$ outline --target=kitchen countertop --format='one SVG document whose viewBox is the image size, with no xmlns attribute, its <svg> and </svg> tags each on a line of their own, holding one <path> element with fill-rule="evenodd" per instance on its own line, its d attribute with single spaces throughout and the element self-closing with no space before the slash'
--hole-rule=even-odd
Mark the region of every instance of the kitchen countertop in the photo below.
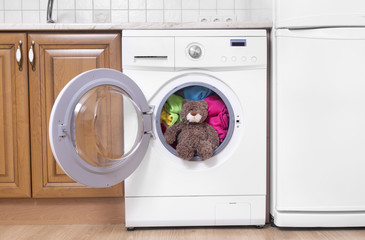
<svg viewBox="0 0 365 240">
<path fill-rule="evenodd" d="M 272 26 L 272 22 L 263 22 L 200 22 L 178 23 L 122 23 L 118 24 L 114 23 L 106 23 L 102 24 L 98 23 L 82 24 L 72 23 L 74 24 L 62 23 L 56 23 L 34 24 L 0 24 L 0 31 L 31 31 L 54 30 L 58 30 L 62 31 L 67 30 L 111 30 L 134 29 L 265 29 L 270 29 Z"/>
</svg>

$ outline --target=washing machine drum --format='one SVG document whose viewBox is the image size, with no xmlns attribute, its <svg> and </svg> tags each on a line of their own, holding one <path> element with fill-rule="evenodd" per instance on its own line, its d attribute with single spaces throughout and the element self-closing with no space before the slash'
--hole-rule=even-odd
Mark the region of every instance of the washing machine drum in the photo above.
<svg viewBox="0 0 365 240">
<path fill-rule="evenodd" d="M 156 120 L 157 120 L 156 125 L 161 127 L 156 129 L 162 143 L 172 154 L 177 155 L 176 148 L 177 141 L 172 144 L 167 144 L 163 136 L 166 130 L 182 120 L 180 114 L 183 104 L 186 100 L 193 101 L 205 101 L 208 105 L 208 114 L 205 120 L 208 124 L 214 128 L 218 134 L 220 144 L 213 154 L 218 154 L 228 143 L 233 133 L 234 117 L 233 110 L 227 98 L 220 90 L 209 84 L 202 82 L 190 82 L 174 88 L 174 90 L 168 93 L 159 107 L 157 111 L 157 115 Z M 196 155 L 190 160 L 195 161 L 202 161 L 199 156 Z"/>
</svg>

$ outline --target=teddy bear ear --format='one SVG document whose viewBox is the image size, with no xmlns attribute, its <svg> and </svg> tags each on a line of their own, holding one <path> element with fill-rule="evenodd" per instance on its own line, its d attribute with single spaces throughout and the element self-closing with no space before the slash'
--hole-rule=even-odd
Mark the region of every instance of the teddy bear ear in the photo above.
<svg viewBox="0 0 365 240">
<path fill-rule="evenodd" d="M 188 99 L 184 99 L 182 102 L 182 106 L 183 105 L 188 102 L 190 101 Z"/>
</svg>

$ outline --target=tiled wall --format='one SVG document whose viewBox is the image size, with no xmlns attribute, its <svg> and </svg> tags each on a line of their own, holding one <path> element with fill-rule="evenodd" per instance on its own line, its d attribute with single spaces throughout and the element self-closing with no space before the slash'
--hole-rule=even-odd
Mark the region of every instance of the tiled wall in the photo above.
<svg viewBox="0 0 365 240">
<path fill-rule="evenodd" d="M 59 23 L 109 23 L 138 22 L 185 22 L 208 21 L 271 21 L 271 14 L 272 0 L 54 0 L 53 15 L 53 19 Z M 0 23 L 46 23 L 46 12 L 48 0 L 0 0 Z"/>
</svg>

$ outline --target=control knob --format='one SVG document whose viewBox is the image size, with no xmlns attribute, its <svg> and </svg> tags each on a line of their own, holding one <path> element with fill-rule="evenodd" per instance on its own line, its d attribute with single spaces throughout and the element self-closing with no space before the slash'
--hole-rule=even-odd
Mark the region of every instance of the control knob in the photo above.
<svg viewBox="0 0 365 240">
<path fill-rule="evenodd" d="M 191 58 L 196 59 L 200 58 L 202 54 L 202 50 L 201 47 L 200 47 L 197 45 L 192 45 L 188 50 L 188 54 L 189 54 Z"/>
</svg>

